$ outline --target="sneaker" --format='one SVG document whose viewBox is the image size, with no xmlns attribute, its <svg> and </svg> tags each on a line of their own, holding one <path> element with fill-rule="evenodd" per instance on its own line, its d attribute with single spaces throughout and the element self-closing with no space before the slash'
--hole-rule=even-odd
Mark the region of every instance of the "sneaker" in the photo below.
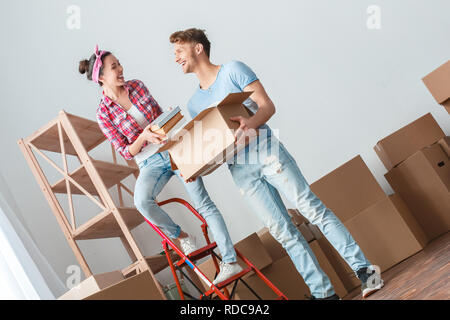
<svg viewBox="0 0 450 320">
<path fill-rule="evenodd" d="M 182 250 L 185 255 L 188 255 L 193 252 L 197 250 L 197 248 L 195 242 L 195 238 L 194 238 L 190 236 L 182 238 L 179 239 L 180 245 Z"/>
<path fill-rule="evenodd" d="M 362 293 L 362 297 L 365 298 L 379 290 L 384 286 L 384 283 L 382 279 L 381 280 L 381 275 L 373 269 L 369 267 L 370 268 L 362 268 L 357 271 L 357 275 L 360 280 L 361 280 L 362 284 L 361 289 Z"/>
<path fill-rule="evenodd" d="M 217 276 L 213 282 L 214 286 L 226 280 L 235 275 L 243 270 L 241 266 L 237 263 L 229 264 L 231 263 L 225 263 L 221 261 L 220 264 L 220 272 Z"/>
<path fill-rule="evenodd" d="M 305 295 L 306 299 L 311 300 L 341 300 L 339 296 L 336 294 L 334 294 L 328 297 L 322 298 L 317 298 L 314 296 L 313 295 L 309 296 Z"/>
</svg>

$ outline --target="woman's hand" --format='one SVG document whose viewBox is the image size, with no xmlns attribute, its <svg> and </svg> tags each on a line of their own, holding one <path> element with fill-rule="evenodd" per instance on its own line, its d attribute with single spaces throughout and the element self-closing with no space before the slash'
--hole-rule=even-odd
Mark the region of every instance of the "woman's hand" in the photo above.
<svg viewBox="0 0 450 320">
<path fill-rule="evenodd" d="M 147 126 L 146 126 L 141 134 L 145 140 L 153 144 L 161 144 L 165 139 L 166 141 L 167 137 L 166 135 L 161 135 L 150 130 L 150 124 Z"/>
</svg>

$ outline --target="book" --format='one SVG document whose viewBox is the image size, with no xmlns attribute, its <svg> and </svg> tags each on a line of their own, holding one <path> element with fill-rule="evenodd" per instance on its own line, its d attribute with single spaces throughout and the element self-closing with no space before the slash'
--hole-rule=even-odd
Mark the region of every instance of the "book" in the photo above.
<svg viewBox="0 0 450 320">
<path fill-rule="evenodd" d="M 155 129 L 156 130 L 161 129 L 162 127 L 181 111 L 179 107 L 178 106 L 174 108 L 173 109 L 164 111 L 164 112 L 157 117 L 151 124 L 152 132 L 154 127 Z"/>
</svg>

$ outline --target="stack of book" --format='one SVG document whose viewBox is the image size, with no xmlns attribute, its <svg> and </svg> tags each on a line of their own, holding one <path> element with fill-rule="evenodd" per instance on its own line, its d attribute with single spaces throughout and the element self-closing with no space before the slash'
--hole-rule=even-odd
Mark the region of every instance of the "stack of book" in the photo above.
<svg viewBox="0 0 450 320">
<path fill-rule="evenodd" d="M 168 110 L 164 112 L 156 119 L 151 123 L 151 128 L 150 126 L 151 131 L 162 135 L 167 135 L 168 132 L 178 123 L 183 119 L 183 116 L 179 107 L 178 106 L 170 110 Z"/>
</svg>

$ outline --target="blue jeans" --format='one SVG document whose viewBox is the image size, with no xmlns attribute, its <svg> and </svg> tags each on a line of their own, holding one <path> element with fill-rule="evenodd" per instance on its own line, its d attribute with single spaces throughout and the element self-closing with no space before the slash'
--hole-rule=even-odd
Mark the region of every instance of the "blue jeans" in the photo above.
<svg viewBox="0 0 450 320">
<path fill-rule="evenodd" d="M 167 151 L 165 151 L 151 156 L 139 164 L 140 173 L 135 185 L 134 196 L 134 203 L 139 212 L 147 219 L 162 230 L 165 234 L 171 238 L 177 238 L 181 232 L 181 228 L 170 217 L 167 213 L 158 206 L 155 199 L 172 176 L 176 174 L 180 178 L 190 197 L 193 206 L 205 219 L 222 256 L 222 260 L 227 263 L 236 262 L 236 254 L 224 220 L 221 214 L 209 196 L 200 177 L 193 182 L 187 183 L 180 177 L 178 170 L 172 171 L 170 163 L 170 159 Z"/>
<path fill-rule="evenodd" d="M 313 295 L 317 298 L 327 297 L 335 293 L 329 279 L 320 267 L 317 260 L 307 242 L 291 220 L 279 194 L 280 191 L 312 224 L 317 225 L 324 235 L 354 271 L 371 265 L 355 241 L 346 228 L 330 209 L 328 209 L 312 191 L 302 174 L 296 162 L 279 140 L 272 135 L 267 138 L 262 138 L 247 147 L 230 161 L 228 166 L 235 183 L 240 189 L 241 193 L 247 200 L 272 235 L 285 249 Z"/>
</svg>

